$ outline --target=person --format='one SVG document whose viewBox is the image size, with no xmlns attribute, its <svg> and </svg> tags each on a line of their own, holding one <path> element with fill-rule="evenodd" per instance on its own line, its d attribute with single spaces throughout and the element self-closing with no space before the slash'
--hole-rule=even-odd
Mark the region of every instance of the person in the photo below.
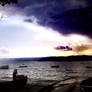
<svg viewBox="0 0 92 92">
<path fill-rule="evenodd" d="M 16 80 L 17 74 L 17 69 L 15 69 L 13 73 L 13 81 Z"/>
<path fill-rule="evenodd" d="M 13 81 L 18 80 L 16 79 L 21 79 L 25 77 L 24 75 L 18 75 L 17 69 L 15 69 L 13 73 Z"/>
</svg>

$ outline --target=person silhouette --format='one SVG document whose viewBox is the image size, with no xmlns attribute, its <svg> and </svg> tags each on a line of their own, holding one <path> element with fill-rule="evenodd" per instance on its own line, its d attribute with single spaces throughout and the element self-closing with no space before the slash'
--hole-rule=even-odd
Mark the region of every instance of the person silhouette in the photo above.
<svg viewBox="0 0 92 92">
<path fill-rule="evenodd" d="M 17 69 L 14 69 L 13 76 L 13 81 L 16 80 L 17 74 Z"/>
</svg>

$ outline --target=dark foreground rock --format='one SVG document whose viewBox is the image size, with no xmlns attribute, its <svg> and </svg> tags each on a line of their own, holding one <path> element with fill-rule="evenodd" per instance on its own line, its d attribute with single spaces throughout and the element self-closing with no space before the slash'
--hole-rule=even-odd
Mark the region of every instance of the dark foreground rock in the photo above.
<svg viewBox="0 0 92 92">
<path fill-rule="evenodd" d="M 92 88 L 91 90 L 90 87 L 92 84 L 92 79 L 87 79 L 85 80 L 84 80 L 81 82 L 76 81 L 71 83 L 66 82 L 68 83 L 65 82 L 65 83 L 61 81 L 62 82 L 56 82 L 46 85 L 40 84 L 42 83 L 36 84 L 38 83 L 32 84 L 28 84 L 28 83 L 25 85 L 21 87 L 14 87 L 13 89 L 12 85 L 9 89 L 7 87 L 7 90 L 3 89 L 5 90 L 0 90 L 0 92 L 92 92 Z M 88 87 L 87 90 L 81 90 L 81 86 L 82 88 L 83 86 Z"/>
<path fill-rule="evenodd" d="M 1 81 L 0 84 L 0 91 L 3 91 L 1 92 L 5 91 L 6 91 L 6 92 L 10 90 L 14 90 L 22 88 L 24 88 L 27 82 L 27 77 L 25 76 L 23 77 L 15 79 L 17 80 L 7 81 Z"/>
<path fill-rule="evenodd" d="M 81 91 L 84 92 L 92 92 L 92 78 L 89 78 L 84 80 L 80 83 Z"/>
</svg>

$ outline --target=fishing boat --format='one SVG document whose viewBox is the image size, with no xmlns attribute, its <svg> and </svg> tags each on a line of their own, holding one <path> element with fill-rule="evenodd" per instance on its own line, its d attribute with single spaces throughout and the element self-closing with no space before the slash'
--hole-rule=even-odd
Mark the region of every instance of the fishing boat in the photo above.
<svg viewBox="0 0 92 92">
<path fill-rule="evenodd" d="M 53 66 L 50 67 L 52 68 L 59 68 L 61 66 L 57 65 L 53 65 Z"/>
<path fill-rule="evenodd" d="M 21 65 L 21 66 L 18 67 L 20 68 L 24 68 L 29 67 L 25 65 Z"/>
<path fill-rule="evenodd" d="M 91 69 L 92 67 L 90 66 L 86 66 L 86 68 Z"/>
<path fill-rule="evenodd" d="M 7 65 L 2 65 L 4 66 L 0 66 L 0 69 L 9 69 L 9 66 Z"/>
</svg>

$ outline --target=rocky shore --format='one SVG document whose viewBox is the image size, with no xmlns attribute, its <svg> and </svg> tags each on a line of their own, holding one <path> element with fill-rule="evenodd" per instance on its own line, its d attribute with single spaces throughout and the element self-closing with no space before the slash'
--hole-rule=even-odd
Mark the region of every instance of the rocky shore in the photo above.
<svg viewBox="0 0 92 92">
<path fill-rule="evenodd" d="M 89 78 L 85 80 L 83 79 L 81 80 L 80 78 L 80 80 L 75 78 L 71 78 L 69 79 L 70 78 L 60 81 L 45 80 L 40 80 L 42 81 L 38 80 L 40 81 L 36 83 L 35 81 L 35 83 L 31 83 L 27 82 L 27 84 L 25 86 L 17 88 L 18 87 L 14 87 L 13 89 L 13 87 L 2 89 L 4 90 L 0 90 L 2 92 L 84 92 L 83 90 L 85 89 L 86 84 L 87 85 L 90 86 L 91 87 L 89 91 L 89 87 L 88 87 L 87 91 L 85 91 L 86 92 L 92 92 L 92 87 L 89 85 L 92 85 L 92 78 Z M 84 85 L 84 89 L 83 88 L 82 86 Z"/>
<path fill-rule="evenodd" d="M 52 81 L 48 80 L 46 81 L 42 81 L 39 83 L 27 83 L 24 87 L 18 88 L 12 88 L 12 87 L 8 89 L 4 90 L 6 89 L 2 90 L 0 90 L 0 91 L 5 92 L 76 92 L 74 91 L 76 87 L 76 85 L 78 85 L 80 84 L 75 81 L 77 80 L 73 80 L 69 81 L 71 80 L 61 81 Z M 77 90 L 77 92 L 80 92 L 80 90 Z"/>
</svg>

